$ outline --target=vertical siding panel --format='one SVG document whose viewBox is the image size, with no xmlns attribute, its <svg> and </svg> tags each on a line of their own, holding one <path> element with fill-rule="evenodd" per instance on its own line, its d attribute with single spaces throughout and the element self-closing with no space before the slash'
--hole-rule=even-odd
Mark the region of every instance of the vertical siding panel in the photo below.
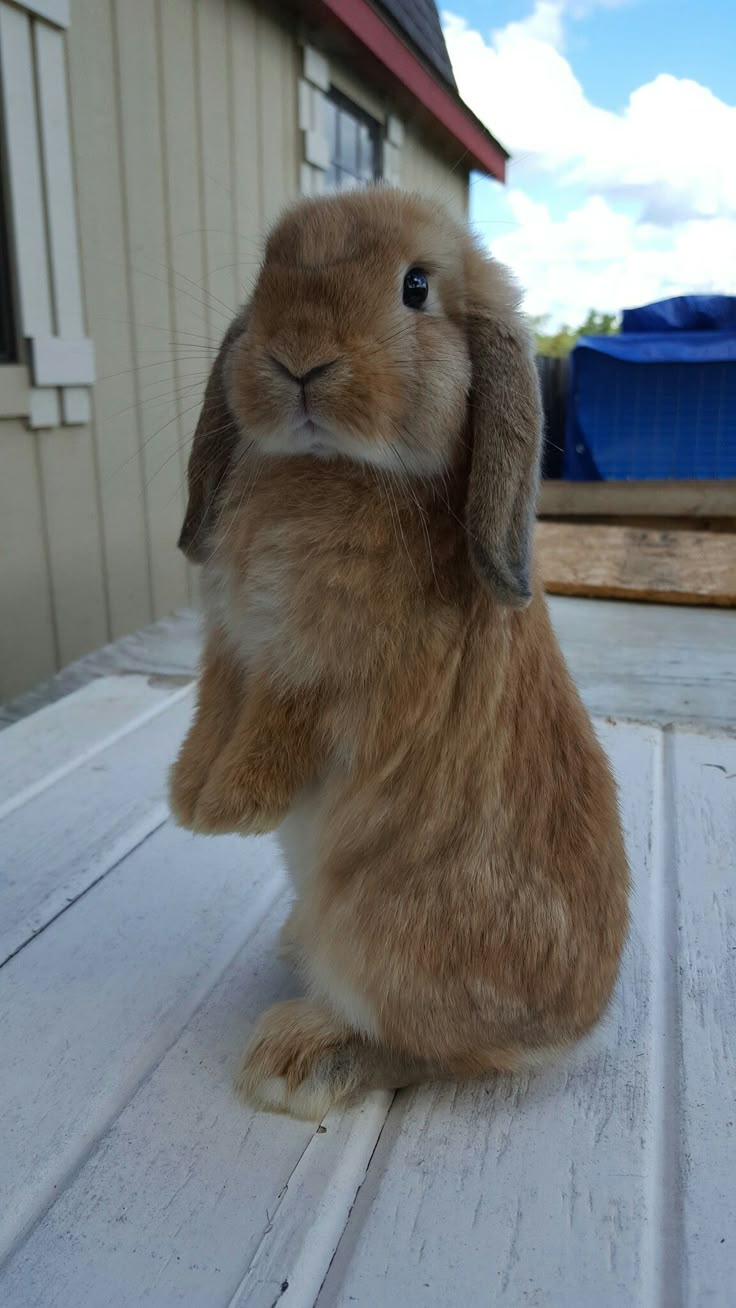
<svg viewBox="0 0 736 1308">
<path fill-rule="evenodd" d="M 35 438 L 20 421 L 4 420 L 0 424 L 0 619 L 0 701 L 9 698 L 53 674 L 57 661 L 45 543 L 43 505 L 36 463 Z"/>
<path fill-rule="evenodd" d="M 227 0 L 207 0 L 206 4 L 197 5 L 202 161 L 206 276 L 205 283 L 212 333 L 220 339 L 235 313 L 237 277 L 232 221 L 233 216 L 230 128 L 231 124 L 228 77 L 230 60 Z"/>
<path fill-rule="evenodd" d="M 288 28 L 282 27 L 283 60 L 283 99 L 284 109 L 283 128 L 284 132 L 282 150 L 284 169 L 285 203 L 291 202 L 299 194 L 299 165 L 301 157 L 301 135 L 298 125 L 297 89 L 300 72 L 300 49 L 292 32 Z"/>
<path fill-rule="evenodd" d="M 234 222 L 235 226 L 238 282 L 237 291 L 239 301 L 245 300 L 252 289 L 258 267 L 263 227 L 259 149 L 257 45 L 257 21 L 254 9 L 240 0 L 231 0 L 231 89 L 232 99 Z"/>
<path fill-rule="evenodd" d="M 64 665 L 92 649 L 106 643 L 108 636 L 107 612 L 93 442 L 89 428 L 68 427 L 41 431 L 37 435 L 49 552 L 49 562 L 60 666 Z"/>
<path fill-rule="evenodd" d="M 285 66 L 282 30 L 265 10 L 259 10 L 257 18 L 258 44 L 260 155 L 261 159 L 264 228 L 268 228 L 275 220 L 286 201 L 291 197 L 286 185 L 286 172 L 284 164 L 284 142 L 286 138 L 287 109 L 284 103 Z"/>
<path fill-rule="evenodd" d="M 172 327 L 169 300 L 170 263 L 166 239 L 154 0 L 138 0 L 133 6 L 125 0 L 114 0 L 120 102 L 123 178 L 127 208 L 129 269 L 133 309 L 144 484 L 143 493 L 150 550 L 150 568 L 154 612 L 157 617 L 188 600 L 186 566 L 175 545 L 181 523 L 178 412 L 188 406 L 178 398 L 170 342 Z"/>
<path fill-rule="evenodd" d="M 114 47 L 110 7 L 99 0 L 73 0 L 71 24 L 68 33 L 69 87 L 87 329 L 95 344 L 98 379 L 93 391 L 93 413 L 111 634 L 114 638 L 145 624 L 152 616 L 147 557 L 132 342 L 134 334 L 126 274 L 124 213 L 115 93 Z"/>
<path fill-rule="evenodd" d="M 199 178 L 199 136 L 197 115 L 194 0 L 160 0 L 159 19 L 160 92 L 166 165 L 165 188 L 169 258 L 172 271 L 170 281 L 170 309 L 173 325 L 173 337 L 161 333 L 163 343 L 171 342 L 180 411 L 178 426 L 180 446 L 179 469 L 181 481 L 179 511 L 183 514 L 186 497 L 186 464 L 208 370 L 214 357 L 218 334 L 210 327 L 203 303 L 206 299 L 204 289 L 203 222 Z M 188 570 L 189 598 L 194 598 L 197 590 L 194 575 Z"/>
<path fill-rule="evenodd" d="M 466 216 L 468 204 L 468 178 L 467 167 L 462 161 L 458 149 L 458 160 L 434 151 L 418 136 L 416 127 L 412 123 L 407 129 L 405 142 L 401 152 L 401 169 L 402 185 L 407 189 L 415 190 L 448 205 L 451 211 L 459 216 Z"/>
</svg>

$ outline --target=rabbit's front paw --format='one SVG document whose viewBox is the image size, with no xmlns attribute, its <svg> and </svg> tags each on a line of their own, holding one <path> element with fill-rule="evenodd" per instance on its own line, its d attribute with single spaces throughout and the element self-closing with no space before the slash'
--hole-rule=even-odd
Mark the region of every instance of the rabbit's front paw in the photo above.
<svg viewBox="0 0 736 1308">
<path fill-rule="evenodd" d="M 197 800 L 194 813 L 193 830 L 203 834 L 239 833 L 244 834 L 262 834 L 272 831 L 279 825 L 289 806 L 289 796 L 285 795 L 253 766 L 227 766 L 215 765 Z"/>
</svg>

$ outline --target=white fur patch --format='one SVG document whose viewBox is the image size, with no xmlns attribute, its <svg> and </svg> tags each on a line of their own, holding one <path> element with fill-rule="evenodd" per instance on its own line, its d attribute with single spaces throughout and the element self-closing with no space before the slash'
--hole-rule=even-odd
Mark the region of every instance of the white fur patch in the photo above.
<svg viewBox="0 0 736 1308">
<path fill-rule="evenodd" d="M 309 1076 L 289 1093 L 285 1077 L 268 1077 L 261 1080 L 249 1079 L 244 1092 L 245 1098 L 254 1108 L 270 1112 L 285 1113 L 302 1120 L 319 1122 L 329 1111 L 336 1101 L 335 1089 L 327 1080 L 317 1076 Z"/>
<path fill-rule="evenodd" d="M 317 874 L 323 816 L 322 787 L 315 785 L 302 791 L 279 828 L 278 835 L 287 868 L 297 896 L 308 899 Z M 307 950 L 299 953 L 311 996 L 323 1004 L 353 1030 L 367 1036 L 376 1036 L 376 1020 L 372 1009 L 365 998 L 337 974 L 328 957 L 309 954 L 309 940 L 303 942 Z"/>
<path fill-rule="evenodd" d="M 322 818 L 320 800 L 321 787 L 316 784 L 306 788 L 297 796 L 277 832 L 287 870 L 297 895 L 307 894 L 316 872 Z"/>
<path fill-rule="evenodd" d="M 243 598 L 237 597 L 227 617 L 229 633 L 236 642 L 247 664 L 254 665 L 267 654 L 272 654 L 274 645 L 287 636 L 287 617 L 286 578 L 284 566 L 275 560 L 268 562 L 260 561 L 249 578 Z"/>
<path fill-rule="evenodd" d="M 308 983 L 310 994 L 315 1000 L 325 1005 L 329 1011 L 344 1021 L 350 1029 L 369 1038 L 378 1038 L 377 1025 L 374 1012 L 367 999 L 356 990 L 332 968 L 329 959 L 316 959 L 307 957 L 304 964 L 304 970 Z"/>
</svg>

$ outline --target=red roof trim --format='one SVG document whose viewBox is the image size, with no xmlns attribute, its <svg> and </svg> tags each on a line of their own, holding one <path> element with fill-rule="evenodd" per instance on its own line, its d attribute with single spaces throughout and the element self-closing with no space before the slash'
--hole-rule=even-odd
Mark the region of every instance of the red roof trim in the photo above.
<svg viewBox="0 0 736 1308">
<path fill-rule="evenodd" d="M 505 179 L 506 155 L 442 85 L 433 77 L 366 0 L 321 0 L 322 6 L 380 61 L 384 66 L 445 128 L 463 148 L 470 164 L 501 181 Z"/>
</svg>

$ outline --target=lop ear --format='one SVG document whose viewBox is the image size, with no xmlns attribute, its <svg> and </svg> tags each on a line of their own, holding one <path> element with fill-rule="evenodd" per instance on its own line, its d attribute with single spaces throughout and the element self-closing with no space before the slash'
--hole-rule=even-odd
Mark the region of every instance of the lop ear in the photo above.
<svg viewBox="0 0 736 1308">
<path fill-rule="evenodd" d="M 226 380 L 226 372 L 230 348 L 246 328 L 247 307 L 236 318 L 223 339 L 208 380 L 201 412 L 194 435 L 188 465 L 188 503 L 177 545 L 191 563 L 202 563 L 206 557 L 209 532 L 216 519 L 215 508 L 241 434 L 228 402 Z"/>
<path fill-rule="evenodd" d="M 469 315 L 467 326 L 472 372 L 470 403 L 470 426 L 472 457 L 466 512 L 470 554 L 477 572 L 499 602 L 515 608 L 524 608 L 532 598 L 531 567 L 535 505 L 538 486 L 542 427 L 542 412 L 538 377 L 530 342 L 520 321 L 495 321 L 491 314 L 476 312 Z"/>
</svg>

